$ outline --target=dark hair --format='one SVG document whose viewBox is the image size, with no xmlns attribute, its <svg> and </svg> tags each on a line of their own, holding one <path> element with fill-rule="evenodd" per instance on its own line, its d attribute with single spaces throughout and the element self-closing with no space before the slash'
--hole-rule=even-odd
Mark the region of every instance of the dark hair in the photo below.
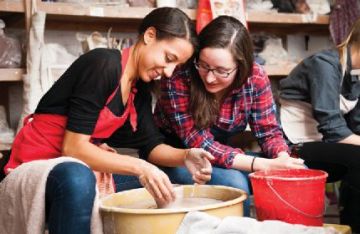
<svg viewBox="0 0 360 234">
<path fill-rule="evenodd" d="M 194 23 L 184 12 L 177 8 L 165 7 L 155 9 L 145 16 L 140 25 L 138 30 L 139 35 L 143 35 L 149 27 L 154 27 L 157 32 L 157 39 L 159 40 L 177 38 L 181 38 L 188 39 L 196 50 L 198 44 L 197 40 L 197 36 Z"/>
<path fill-rule="evenodd" d="M 227 16 L 219 16 L 219 17 L 210 22 L 199 34 L 199 51 L 205 48 L 225 48 L 229 49 L 238 66 L 236 77 L 234 81 L 229 88 L 228 92 L 241 86 L 252 73 L 253 61 L 253 45 L 249 33 L 245 27 L 240 21 L 233 17 Z M 208 127 L 215 122 L 219 112 L 219 103 L 215 101 L 214 95 L 208 92 L 194 67 L 192 68 L 194 76 L 191 80 L 191 93 L 189 109 L 193 116 L 196 126 L 202 128 Z"/>
</svg>

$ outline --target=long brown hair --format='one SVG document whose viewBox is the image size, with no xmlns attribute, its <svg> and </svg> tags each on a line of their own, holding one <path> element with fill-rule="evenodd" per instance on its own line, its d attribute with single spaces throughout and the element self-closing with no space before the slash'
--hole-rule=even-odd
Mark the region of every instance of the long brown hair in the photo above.
<svg viewBox="0 0 360 234">
<path fill-rule="evenodd" d="M 348 35 L 342 43 L 337 46 L 339 54 L 340 62 L 342 66 L 343 72 L 346 68 L 347 58 L 347 49 L 351 47 L 351 46 L 355 46 L 358 49 L 360 49 L 360 18 L 358 18 L 352 26 L 352 27 Z"/>
<path fill-rule="evenodd" d="M 249 33 L 242 23 L 234 17 L 226 16 L 219 16 L 219 17 L 210 22 L 199 34 L 199 51 L 205 48 L 220 48 L 229 49 L 238 66 L 238 69 L 234 81 L 229 88 L 228 92 L 234 89 L 239 88 L 252 73 L 253 59 L 253 48 Z M 191 90 L 189 111 L 192 113 L 196 126 L 200 128 L 205 128 L 210 126 L 215 122 L 219 112 L 219 107 L 220 103 L 216 102 L 214 95 L 208 92 L 207 91 L 196 69 L 192 65 L 192 73 L 194 76 L 191 80 Z"/>
</svg>

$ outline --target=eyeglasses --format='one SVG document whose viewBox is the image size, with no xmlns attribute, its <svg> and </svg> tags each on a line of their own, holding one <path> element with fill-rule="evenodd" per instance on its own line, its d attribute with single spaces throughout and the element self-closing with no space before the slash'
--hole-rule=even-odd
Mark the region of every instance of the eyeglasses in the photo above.
<svg viewBox="0 0 360 234">
<path fill-rule="evenodd" d="M 230 71 L 226 71 L 216 68 L 211 69 L 209 68 L 205 65 L 196 61 L 194 61 L 194 64 L 195 68 L 200 72 L 198 73 L 207 74 L 210 72 L 212 72 L 214 76 L 221 78 L 228 78 L 231 73 L 238 69 L 238 67 L 236 67 L 232 70 Z"/>
</svg>

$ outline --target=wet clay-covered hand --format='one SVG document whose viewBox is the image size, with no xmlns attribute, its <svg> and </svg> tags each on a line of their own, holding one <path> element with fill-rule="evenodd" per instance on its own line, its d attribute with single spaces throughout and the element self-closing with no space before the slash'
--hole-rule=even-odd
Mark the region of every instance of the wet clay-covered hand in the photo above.
<svg viewBox="0 0 360 234">
<path fill-rule="evenodd" d="M 189 172 L 190 172 L 195 183 L 202 184 L 204 184 L 211 179 L 212 167 L 210 160 L 213 160 L 214 158 L 211 154 L 203 149 L 199 148 L 192 148 L 190 149 L 189 149 L 186 155 L 184 163 Z"/>
<path fill-rule="evenodd" d="M 153 197 L 157 203 L 158 207 L 161 207 L 175 200 L 175 193 L 172 185 L 167 175 L 161 170 L 155 166 L 145 161 L 142 161 L 141 166 L 141 173 L 139 176 L 139 180 L 142 185 Z"/>
<path fill-rule="evenodd" d="M 305 168 L 304 161 L 303 159 L 297 158 L 293 158 L 287 155 L 280 155 L 280 156 L 274 159 L 271 159 L 271 161 L 270 168 L 267 169 L 301 169 Z"/>
</svg>

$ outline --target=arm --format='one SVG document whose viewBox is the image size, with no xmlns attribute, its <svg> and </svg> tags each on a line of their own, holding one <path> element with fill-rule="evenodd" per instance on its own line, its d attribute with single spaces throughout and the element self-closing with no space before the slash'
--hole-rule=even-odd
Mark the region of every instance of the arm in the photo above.
<svg viewBox="0 0 360 234">
<path fill-rule="evenodd" d="M 353 133 L 349 136 L 339 141 L 339 143 L 343 143 L 356 145 L 360 145 L 360 101 L 358 101 L 358 102 L 354 109 L 349 112 L 346 116 L 346 120 L 349 126 Z M 356 87 L 359 88 L 360 88 L 360 87 Z"/>
<path fill-rule="evenodd" d="M 178 149 L 162 144 L 163 140 L 163 137 L 159 132 L 154 122 L 151 105 L 151 96 L 146 84 L 142 82 L 138 82 L 138 93 L 135 100 L 135 103 L 138 115 L 138 127 L 137 131 L 133 132 L 128 124 L 115 132 L 107 142 L 111 145 L 119 148 L 123 147 L 128 148 L 138 148 L 140 157 L 152 163 L 162 166 L 172 167 L 179 166 L 185 166 L 189 169 L 190 173 L 194 175 L 194 180 L 198 183 L 203 183 L 211 179 L 211 165 L 208 160 L 213 158 L 210 154 L 204 151 L 200 151 L 193 149 L 190 150 Z"/>
<path fill-rule="evenodd" d="M 206 151 L 202 149 L 197 148 L 185 149 L 178 149 L 165 144 L 160 144 L 153 149 L 150 154 L 148 160 L 153 163 L 158 165 L 170 167 L 185 166 L 191 174 L 194 181 L 199 184 L 203 184 L 211 179 L 212 167 L 210 161 L 214 159 L 212 155 Z"/>
<path fill-rule="evenodd" d="M 76 76 L 77 80 L 76 84 L 72 88 L 72 94 L 69 100 L 67 129 L 64 134 L 64 138 L 62 148 L 62 153 L 73 157 L 83 161 L 93 169 L 103 172 L 107 172 L 139 176 L 140 181 L 147 190 L 153 195 L 155 199 L 160 200 L 166 203 L 174 199 L 174 193 L 169 178 L 158 168 L 143 160 L 122 155 L 103 149 L 89 142 L 94 130 L 101 110 L 104 106 L 108 97 L 116 88 L 118 84 L 118 78 L 121 73 L 119 53 L 112 50 L 97 49 L 90 52 L 82 57 L 80 61 L 80 66 L 71 75 Z"/>
<path fill-rule="evenodd" d="M 69 155 L 84 162 L 93 169 L 99 171 L 121 174 L 138 176 L 141 183 L 160 204 L 165 204 L 175 199 L 175 195 L 171 183 L 165 173 L 149 163 L 141 159 L 135 158 L 130 156 L 122 155 L 103 149 L 95 145 L 90 142 L 90 136 L 73 132 L 66 130 L 62 150 L 64 155 Z"/>
<path fill-rule="evenodd" d="M 213 139 L 214 138 L 209 129 L 200 130 L 195 127 L 194 122 L 191 115 L 188 111 L 189 96 L 190 94 L 188 77 L 183 73 L 176 73 L 171 79 L 161 80 L 161 97 L 158 101 L 157 105 L 157 109 L 170 123 L 173 132 L 179 136 L 187 147 L 202 148 L 211 153 L 215 158 L 212 163 L 225 167 L 231 167 L 233 158 L 238 153 L 243 153 L 242 150 L 223 145 Z"/>
<path fill-rule="evenodd" d="M 280 153 L 278 157 L 273 159 L 271 159 L 259 157 L 254 158 L 253 156 L 245 155 L 241 155 L 239 154 L 235 156 L 234 161 L 232 168 L 239 170 L 252 172 L 253 171 L 265 170 L 278 169 L 303 169 L 304 167 L 304 160 L 300 159 L 294 158 L 289 157 L 287 153 L 286 154 Z"/>
<path fill-rule="evenodd" d="M 322 133 L 324 142 L 339 142 L 344 140 L 353 134 L 353 133 L 349 128 L 343 115 L 340 109 L 340 82 L 342 75 L 335 65 L 327 61 L 326 59 L 315 58 L 310 61 L 311 74 L 308 78 L 310 86 L 309 89 L 310 89 L 309 93 L 314 117 L 319 123 L 318 128 L 319 132 Z"/>
<path fill-rule="evenodd" d="M 90 140 L 91 136 L 70 131 L 66 130 L 64 138 L 63 146 L 62 150 L 64 155 L 69 155 L 74 157 L 86 163 L 93 169 L 97 171 L 139 176 L 144 168 L 143 167 L 145 166 L 142 160 L 129 156 L 124 155 L 120 155 L 116 153 L 101 149 L 101 148 L 91 143 Z"/>
<path fill-rule="evenodd" d="M 258 64 L 254 65 L 253 74 L 252 78 L 250 79 L 249 90 L 253 90 L 252 97 L 253 101 L 251 107 L 249 122 L 249 124 L 261 147 L 264 154 L 270 157 L 276 157 L 282 154 L 288 155 L 287 153 L 289 150 L 287 145 L 285 142 L 280 126 L 277 121 L 276 116 L 276 106 L 273 97 L 270 82 L 267 75 Z"/>
<path fill-rule="evenodd" d="M 339 143 L 350 144 L 356 145 L 360 145 L 360 136 L 355 134 L 351 134 L 351 135 L 339 141 Z"/>
</svg>

